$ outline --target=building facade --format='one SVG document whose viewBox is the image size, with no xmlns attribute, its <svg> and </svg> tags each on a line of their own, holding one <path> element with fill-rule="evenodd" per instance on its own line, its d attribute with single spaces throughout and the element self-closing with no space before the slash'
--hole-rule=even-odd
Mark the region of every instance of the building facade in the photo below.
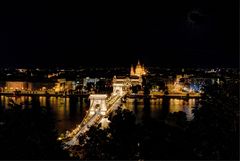
<svg viewBox="0 0 240 161">
<path fill-rule="evenodd" d="M 138 62 L 135 68 L 134 69 L 133 65 L 131 66 L 130 75 L 131 76 L 136 76 L 141 77 L 141 76 L 146 74 L 146 71 L 143 64 L 142 65 L 138 59 Z"/>
</svg>

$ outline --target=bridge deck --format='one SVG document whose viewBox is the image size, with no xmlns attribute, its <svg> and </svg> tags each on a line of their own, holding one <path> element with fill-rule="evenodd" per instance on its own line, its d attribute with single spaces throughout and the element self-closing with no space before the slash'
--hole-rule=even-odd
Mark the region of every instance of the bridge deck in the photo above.
<svg viewBox="0 0 240 161">
<path fill-rule="evenodd" d="M 63 139 L 63 141 L 66 147 L 69 146 L 75 145 L 79 144 L 78 139 L 79 136 L 87 131 L 92 125 L 96 125 L 100 123 L 103 118 L 107 116 L 119 106 L 121 102 L 121 98 L 124 97 L 125 93 L 124 94 L 123 96 L 115 95 L 116 96 L 111 96 L 106 100 L 107 106 L 107 110 L 105 115 L 102 115 L 98 113 L 93 114 L 95 115 L 90 115 L 89 111 L 88 111 L 83 120 L 75 129 L 71 132 L 67 134 L 66 135 Z"/>
</svg>

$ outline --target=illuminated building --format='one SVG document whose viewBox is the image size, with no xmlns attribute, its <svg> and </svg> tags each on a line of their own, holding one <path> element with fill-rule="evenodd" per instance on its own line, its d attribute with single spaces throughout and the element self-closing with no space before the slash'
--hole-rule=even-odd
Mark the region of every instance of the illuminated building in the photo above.
<svg viewBox="0 0 240 161">
<path fill-rule="evenodd" d="M 127 86 L 125 87 L 140 85 L 141 87 L 142 83 L 142 78 L 137 76 L 132 76 L 128 77 L 124 76 L 114 76 L 112 81 L 113 85 L 114 83 L 119 84 L 124 84 Z"/>
<path fill-rule="evenodd" d="M 19 72 L 22 73 L 26 73 L 27 71 L 27 69 L 15 69 Z"/>
<path fill-rule="evenodd" d="M 32 83 L 28 82 L 20 81 L 7 81 L 6 83 L 5 90 L 10 91 L 21 90 L 25 89 L 23 90 L 32 90 Z"/>
<path fill-rule="evenodd" d="M 93 78 L 87 77 L 83 79 L 83 86 L 86 87 L 88 83 L 93 83 L 95 87 L 96 83 L 101 79 L 95 78 Z"/>
<path fill-rule="evenodd" d="M 48 74 L 48 78 L 56 77 L 60 74 L 56 73 L 51 73 L 53 74 Z"/>
<path fill-rule="evenodd" d="M 54 82 L 35 82 L 19 81 L 6 81 L 4 88 L 5 93 L 6 92 L 10 92 L 18 90 L 19 91 L 30 91 L 45 90 L 50 89 L 54 87 Z"/>
<path fill-rule="evenodd" d="M 146 69 L 145 71 L 144 65 L 141 65 L 140 62 L 139 60 L 134 70 L 133 64 L 131 67 L 130 74 L 130 76 L 137 76 L 141 77 L 141 76 L 146 74 Z"/>
<path fill-rule="evenodd" d="M 55 82 L 55 86 L 54 88 L 55 92 L 60 92 L 72 90 L 75 90 L 76 86 L 75 82 L 73 81 L 68 81 L 65 79 L 58 79 L 56 83 Z"/>
</svg>

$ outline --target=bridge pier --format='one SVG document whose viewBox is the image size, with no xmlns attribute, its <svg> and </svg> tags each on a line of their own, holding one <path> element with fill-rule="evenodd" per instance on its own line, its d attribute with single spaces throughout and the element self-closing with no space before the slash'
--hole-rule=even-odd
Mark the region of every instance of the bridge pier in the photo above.
<svg viewBox="0 0 240 161">
<path fill-rule="evenodd" d="M 106 115 L 105 114 L 107 110 L 107 107 L 106 102 L 107 94 L 92 94 L 89 96 L 90 102 L 90 110 L 89 108 L 90 113 L 88 114 L 93 115 L 97 113 L 102 115 Z"/>
<path fill-rule="evenodd" d="M 113 85 L 113 90 L 112 95 L 115 96 L 116 95 L 123 96 L 123 92 L 124 84 L 120 83 L 113 83 L 112 87 Z"/>
</svg>

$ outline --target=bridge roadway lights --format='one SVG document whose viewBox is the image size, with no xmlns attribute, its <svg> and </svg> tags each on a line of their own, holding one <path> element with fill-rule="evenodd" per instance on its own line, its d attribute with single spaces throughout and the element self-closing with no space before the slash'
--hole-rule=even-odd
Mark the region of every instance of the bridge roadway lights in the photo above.
<svg viewBox="0 0 240 161">
<path fill-rule="evenodd" d="M 90 115 L 93 115 L 97 113 L 102 115 L 106 115 L 105 114 L 107 110 L 106 99 L 108 97 L 107 94 L 92 94 L 89 96 L 90 102 Z"/>
</svg>

